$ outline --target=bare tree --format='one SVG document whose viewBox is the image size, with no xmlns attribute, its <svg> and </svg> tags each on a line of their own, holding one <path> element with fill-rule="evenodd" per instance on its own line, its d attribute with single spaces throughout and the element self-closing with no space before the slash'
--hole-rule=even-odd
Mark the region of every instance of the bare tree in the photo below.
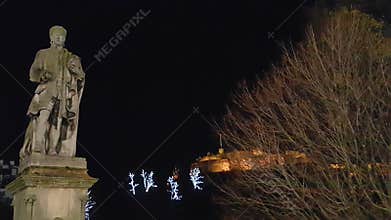
<svg viewBox="0 0 391 220">
<path fill-rule="evenodd" d="M 355 10 L 340 10 L 329 15 L 323 20 L 320 31 L 315 33 L 310 26 L 307 30 L 307 39 L 292 49 L 286 49 L 281 64 L 272 68 L 265 78 L 257 81 L 255 85 L 242 84 L 233 98 L 233 102 L 224 118 L 220 132 L 228 145 L 235 149 L 247 151 L 259 151 L 283 155 L 289 151 L 297 151 L 306 154 L 311 162 L 307 163 L 280 163 L 260 169 L 232 174 L 231 179 L 219 189 L 224 193 L 217 200 L 228 212 L 227 216 L 239 216 L 250 219 L 364 219 L 371 218 L 382 219 L 391 217 L 390 153 L 391 147 L 391 76 L 389 46 L 381 33 L 382 24 L 367 15 Z"/>
</svg>

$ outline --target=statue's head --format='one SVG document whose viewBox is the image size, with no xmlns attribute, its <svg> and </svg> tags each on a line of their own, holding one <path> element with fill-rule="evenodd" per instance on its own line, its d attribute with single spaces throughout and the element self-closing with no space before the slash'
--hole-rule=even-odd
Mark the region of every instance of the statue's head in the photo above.
<svg viewBox="0 0 391 220">
<path fill-rule="evenodd" d="M 52 45 L 59 46 L 64 46 L 66 38 L 67 33 L 66 29 L 61 26 L 56 25 L 52 27 L 51 27 L 49 31 L 50 41 Z"/>
</svg>

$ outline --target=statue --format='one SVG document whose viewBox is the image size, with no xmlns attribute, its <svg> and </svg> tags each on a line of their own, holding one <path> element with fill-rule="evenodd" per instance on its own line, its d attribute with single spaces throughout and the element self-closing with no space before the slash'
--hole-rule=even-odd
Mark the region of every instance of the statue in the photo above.
<svg viewBox="0 0 391 220">
<path fill-rule="evenodd" d="M 80 101 L 83 91 L 85 79 L 85 74 L 82 68 L 80 58 L 64 48 L 67 31 L 62 26 L 54 26 L 49 30 L 50 42 L 50 48 L 39 50 L 30 69 L 30 80 L 39 84 L 35 91 L 27 113 L 30 119 L 26 132 L 22 149 L 20 151 L 20 158 L 24 158 L 34 152 L 44 155 L 56 155 L 68 157 L 74 157 L 76 152 L 76 142 Z"/>
</svg>

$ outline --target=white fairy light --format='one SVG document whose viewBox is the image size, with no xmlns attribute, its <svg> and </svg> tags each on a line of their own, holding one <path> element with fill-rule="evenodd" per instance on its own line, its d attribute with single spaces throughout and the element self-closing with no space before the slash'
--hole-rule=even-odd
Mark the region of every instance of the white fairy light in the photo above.
<svg viewBox="0 0 391 220">
<path fill-rule="evenodd" d="M 143 181 L 144 187 L 146 192 L 148 192 L 151 187 L 157 188 L 157 184 L 156 186 L 153 179 L 153 174 L 154 174 L 152 170 L 148 175 L 148 172 L 145 172 L 143 169 L 141 175 L 143 177 Z"/>
<path fill-rule="evenodd" d="M 179 184 L 175 181 L 173 177 L 172 176 L 168 178 L 167 182 L 168 182 L 170 186 L 171 200 L 181 200 L 182 198 L 182 196 L 177 194 L 179 193 L 179 191 L 178 186 L 179 188 Z"/>
<path fill-rule="evenodd" d="M 87 199 L 88 199 L 85 206 L 85 218 L 86 220 L 90 220 L 90 211 L 96 204 L 95 200 L 94 202 L 93 200 L 91 194 L 90 196 L 91 191 L 89 190 L 87 193 Z"/>
<path fill-rule="evenodd" d="M 135 183 L 134 180 L 134 174 L 130 172 L 129 173 L 129 180 L 130 180 L 128 184 L 131 188 L 130 187 L 130 191 L 134 194 L 132 195 L 135 195 L 135 188 L 140 184 Z"/>
<path fill-rule="evenodd" d="M 199 168 L 193 168 L 195 169 L 191 169 L 189 175 L 190 175 L 190 179 L 193 185 L 194 189 L 202 190 L 202 188 L 198 185 L 203 184 L 203 181 L 201 179 L 205 178 L 202 176 L 200 176 L 200 172 L 201 173 Z"/>
</svg>

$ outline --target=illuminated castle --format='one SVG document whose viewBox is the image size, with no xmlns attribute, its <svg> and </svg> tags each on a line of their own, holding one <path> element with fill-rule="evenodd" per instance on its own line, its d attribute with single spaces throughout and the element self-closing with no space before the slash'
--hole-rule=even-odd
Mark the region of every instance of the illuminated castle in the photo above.
<svg viewBox="0 0 391 220">
<path fill-rule="evenodd" d="M 191 165 L 191 168 L 199 167 L 201 171 L 205 173 L 222 173 L 240 171 L 248 171 L 262 169 L 278 165 L 305 165 L 309 166 L 314 165 L 311 160 L 306 154 L 296 151 L 286 151 L 285 153 L 277 154 L 264 152 L 259 150 L 249 151 L 241 151 L 235 150 L 231 152 L 225 153 L 224 150 L 220 147 L 218 154 L 212 155 L 208 153 L 206 156 L 199 158 L 196 162 Z M 369 170 L 374 169 L 378 170 L 380 175 L 387 176 L 391 175 L 391 163 L 368 163 L 365 167 Z M 328 165 L 329 168 L 338 172 L 348 169 L 345 164 L 332 163 Z M 349 176 L 354 176 L 356 173 L 350 173 Z"/>
<path fill-rule="evenodd" d="M 303 164 L 310 163 L 310 159 L 303 153 L 296 151 L 288 151 L 283 154 L 278 154 L 268 153 L 261 151 L 257 150 L 253 151 L 239 151 L 237 150 L 230 152 L 225 153 L 223 149 L 220 147 L 218 154 L 212 155 L 208 153 L 206 156 L 199 158 L 196 162 L 192 164 L 192 168 L 198 167 L 204 172 L 212 173 L 216 173 L 234 171 L 243 171 L 250 170 L 259 169 L 275 165 L 283 165 L 287 163 L 292 164 Z"/>
</svg>

